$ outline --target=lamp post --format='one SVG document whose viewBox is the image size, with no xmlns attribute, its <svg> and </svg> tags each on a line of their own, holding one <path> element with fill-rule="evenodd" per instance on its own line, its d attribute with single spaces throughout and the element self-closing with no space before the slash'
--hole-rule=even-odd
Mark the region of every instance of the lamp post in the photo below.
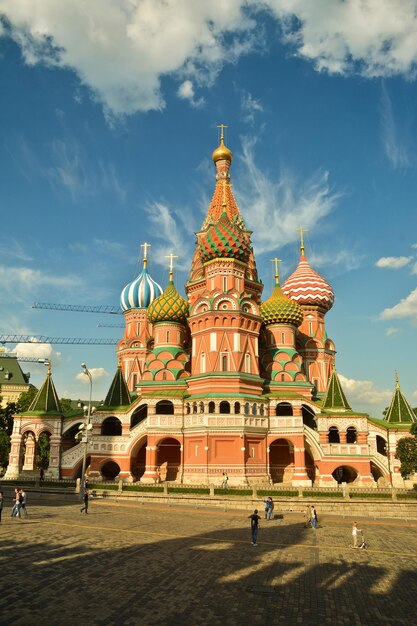
<svg viewBox="0 0 417 626">
<path fill-rule="evenodd" d="M 91 420 L 92 406 L 91 408 L 92 396 L 92 376 L 85 363 L 82 363 L 81 366 L 83 368 L 83 372 L 89 379 L 90 386 L 89 399 L 87 410 L 86 421 L 80 427 L 81 440 L 84 446 L 83 456 L 83 460 L 81 476 L 80 495 L 81 500 L 83 500 L 85 489 L 85 479 L 86 463 L 87 455 L 88 435 L 92 428 Z"/>
</svg>

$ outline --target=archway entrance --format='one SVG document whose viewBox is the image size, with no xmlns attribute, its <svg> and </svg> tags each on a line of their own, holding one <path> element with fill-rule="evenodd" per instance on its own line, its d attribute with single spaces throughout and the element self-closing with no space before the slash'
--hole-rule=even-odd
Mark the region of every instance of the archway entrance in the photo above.
<svg viewBox="0 0 417 626">
<path fill-rule="evenodd" d="M 101 470 L 101 474 L 104 480 L 113 480 L 117 477 L 120 472 L 120 468 L 118 464 L 113 461 L 108 461 L 102 466 Z"/>
<path fill-rule="evenodd" d="M 178 473 L 181 461 L 181 455 L 180 444 L 175 438 L 165 438 L 158 444 L 157 461 L 158 470 L 160 475 L 161 481 L 174 481 L 178 478 Z"/>
<path fill-rule="evenodd" d="M 75 424 L 64 433 L 62 437 L 62 453 L 69 449 L 73 447 L 79 443 L 74 437 L 80 432 L 80 425 L 83 423 L 81 422 Z"/>
<path fill-rule="evenodd" d="M 358 476 L 358 471 L 353 468 L 349 466 L 339 466 L 333 471 L 332 476 L 336 480 L 338 484 L 343 483 L 351 483 L 355 481 Z"/>
<path fill-rule="evenodd" d="M 294 456 L 293 447 L 291 443 L 285 439 L 277 439 L 270 444 L 269 463 L 270 461 L 270 473 L 272 481 L 281 483 L 284 482 L 290 482 L 293 476 L 294 470 Z"/>
<path fill-rule="evenodd" d="M 303 424 L 313 429 L 317 429 L 317 426 L 314 411 L 309 407 L 305 405 L 302 405 L 302 412 Z"/>
<path fill-rule="evenodd" d="M 381 469 L 375 464 L 372 461 L 370 464 L 371 472 L 373 479 L 377 482 L 381 479 L 385 480 L 385 476 Z M 388 481 L 387 484 L 388 486 Z"/>
<path fill-rule="evenodd" d="M 145 471 L 146 467 L 146 456 L 147 436 L 138 443 L 132 451 L 131 458 L 131 472 L 135 480 L 139 481 Z"/>
<path fill-rule="evenodd" d="M 50 433 L 46 432 L 40 433 L 40 435 L 36 444 L 36 453 L 35 464 L 37 468 L 41 468 L 45 470 L 49 468 L 50 452 Z"/>
</svg>

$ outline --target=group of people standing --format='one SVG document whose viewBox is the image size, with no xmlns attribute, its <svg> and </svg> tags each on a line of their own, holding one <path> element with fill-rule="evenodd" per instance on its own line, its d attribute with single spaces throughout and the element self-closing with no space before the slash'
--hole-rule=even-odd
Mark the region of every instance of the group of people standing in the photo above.
<svg viewBox="0 0 417 626">
<path fill-rule="evenodd" d="M 15 491 L 11 513 L 11 517 L 16 517 L 20 518 L 22 517 L 21 513 L 23 509 L 23 517 L 26 518 L 28 517 L 27 508 L 27 495 L 25 490 L 21 488 L 16 488 Z"/>
</svg>

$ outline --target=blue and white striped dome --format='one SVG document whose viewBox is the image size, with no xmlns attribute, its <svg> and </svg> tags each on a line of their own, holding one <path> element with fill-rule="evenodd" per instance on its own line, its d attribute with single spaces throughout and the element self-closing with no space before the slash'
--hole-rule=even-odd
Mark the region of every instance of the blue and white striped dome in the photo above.
<svg viewBox="0 0 417 626">
<path fill-rule="evenodd" d="M 149 274 L 146 267 L 146 260 L 144 260 L 144 266 L 141 273 L 133 282 L 126 285 L 121 294 L 121 299 L 120 301 L 122 310 L 124 311 L 135 308 L 147 308 L 154 299 L 163 293 L 161 286 L 152 279 Z"/>
</svg>

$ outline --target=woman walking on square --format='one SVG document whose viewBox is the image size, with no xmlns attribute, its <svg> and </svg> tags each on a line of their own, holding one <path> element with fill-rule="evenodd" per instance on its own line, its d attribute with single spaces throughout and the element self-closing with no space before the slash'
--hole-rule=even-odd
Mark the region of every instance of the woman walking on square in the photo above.
<svg viewBox="0 0 417 626">
<path fill-rule="evenodd" d="M 85 513 L 88 514 L 89 495 L 89 491 L 87 490 L 86 489 L 83 498 L 84 505 L 80 510 L 81 514 L 85 509 Z"/>
</svg>

